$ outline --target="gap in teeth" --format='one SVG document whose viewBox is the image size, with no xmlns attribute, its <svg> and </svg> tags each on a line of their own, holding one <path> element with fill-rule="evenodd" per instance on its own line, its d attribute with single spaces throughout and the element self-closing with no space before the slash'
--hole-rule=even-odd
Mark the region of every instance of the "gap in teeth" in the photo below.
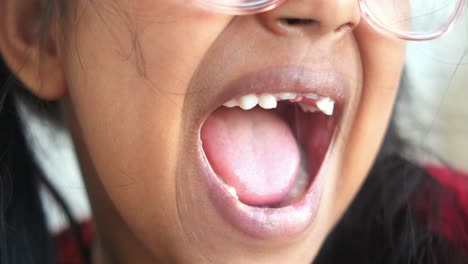
<svg viewBox="0 0 468 264">
<path fill-rule="evenodd" d="M 278 106 L 278 101 L 288 101 L 297 103 L 303 112 L 317 112 L 319 111 L 329 116 L 333 115 L 334 109 L 335 101 L 329 97 L 323 97 L 312 93 L 304 94 L 300 94 L 292 92 L 285 92 L 281 93 L 273 94 L 266 93 L 258 95 L 252 94 L 245 95 L 238 98 L 232 99 L 222 105 L 229 108 L 238 107 L 244 110 L 248 110 L 252 109 L 258 105 L 264 109 L 274 109 Z"/>
</svg>

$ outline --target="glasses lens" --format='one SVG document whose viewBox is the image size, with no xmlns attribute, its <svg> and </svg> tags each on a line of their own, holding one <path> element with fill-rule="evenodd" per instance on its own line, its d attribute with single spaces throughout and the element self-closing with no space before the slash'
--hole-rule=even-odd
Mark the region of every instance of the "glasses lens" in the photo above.
<svg viewBox="0 0 468 264">
<path fill-rule="evenodd" d="M 363 0 L 369 16 L 375 20 L 381 26 L 389 30 L 397 33 L 401 35 L 408 35 L 419 36 L 441 34 L 446 30 L 461 10 L 464 0 Z"/>
<path fill-rule="evenodd" d="M 274 8 L 282 3 L 287 0 L 196 0 L 200 6 L 211 11 L 218 12 L 226 14 L 239 15 L 246 15 L 270 10 Z"/>
</svg>

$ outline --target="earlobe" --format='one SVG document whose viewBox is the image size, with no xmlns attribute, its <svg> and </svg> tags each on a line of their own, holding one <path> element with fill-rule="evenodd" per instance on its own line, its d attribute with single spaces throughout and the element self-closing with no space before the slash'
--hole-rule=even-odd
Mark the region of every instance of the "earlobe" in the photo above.
<svg viewBox="0 0 468 264">
<path fill-rule="evenodd" d="M 66 90 L 66 84 L 61 59 L 58 52 L 55 32 L 56 28 L 52 25 L 47 31 L 43 32 L 44 16 L 42 13 L 43 7 L 40 0 L 2 0 L 0 3 L 0 55 L 13 73 L 30 91 L 39 97 L 46 100 L 57 100 L 65 94 Z"/>
</svg>

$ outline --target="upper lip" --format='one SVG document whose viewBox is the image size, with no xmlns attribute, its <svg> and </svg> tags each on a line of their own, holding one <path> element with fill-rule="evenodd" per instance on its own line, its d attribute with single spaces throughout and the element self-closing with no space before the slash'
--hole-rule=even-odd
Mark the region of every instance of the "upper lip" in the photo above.
<svg viewBox="0 0 468 264">
<path fill-rule="evenodd" d="M 219 107 L 226 102 L 234 98 L 249 94 L 255 94 L 291 92 L 307 94 L 312 93 L 324 97 L 329 97 L 334 100 L 336 105 L 343 105 L 344 101 L 349 97 L 349 90 L 345 80 L 339 72 L 329 69 L 310 69 L 303 66 L 282 66 L 280 67 L 268 68 L 242 76 L 226 85 L 221 92 L 216 103 L 215 108 Z"/>
</svg>

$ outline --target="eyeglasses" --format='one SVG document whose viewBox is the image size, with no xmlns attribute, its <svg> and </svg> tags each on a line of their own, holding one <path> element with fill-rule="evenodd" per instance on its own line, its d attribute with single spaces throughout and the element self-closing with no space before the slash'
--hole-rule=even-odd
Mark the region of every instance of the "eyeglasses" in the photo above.
<svg viewBox="0 0 468 264">
<path fill-rule="evenodd" d="M 400 39 L 417 41 L 434 39 L 439 37 L 451 30 L 456 21 L 460 16 L 464 8 L 466 0 L 357 0 L 359 5 L 362 17 L 366 22 L 379 32 L 391 35 Z M 215 12 L 223 13 L 233 15 L 245 15 L 258 13 L 270 10 L 282 4 L 285 0 L 196 0 L 202 7 Z"/>
</svg>

